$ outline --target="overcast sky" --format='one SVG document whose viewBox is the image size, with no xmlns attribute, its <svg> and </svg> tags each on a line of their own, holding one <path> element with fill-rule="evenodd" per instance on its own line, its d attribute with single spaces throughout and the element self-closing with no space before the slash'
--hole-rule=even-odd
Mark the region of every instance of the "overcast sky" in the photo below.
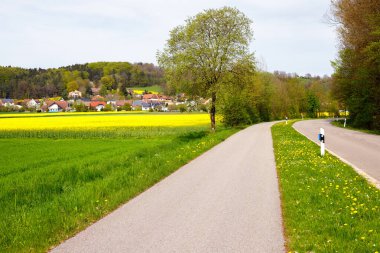
<svg viewBox="0 0 380 253">
<path fill-rule="evenodd" d="M 267 71 L 280 70 L 293 73 L 318 75 L 331 74 L 332 70 L 330 63 L 337 55 L 337 40 L 334 28 L 324 22 L 324 15 L 329 10 L 330 0 L 238 0 L 233 1 L 217 0 L 103 0 L 0 0 L 0 65 L 5 66 L 36 67 L 49 68 L 89 62 L 100 61 L 156 62 L 156 52 L 163 49 L 171 29 L 178 25 L 184 24 L 184 20 L 206 9 L 227 6 L 236 7 L 253 20 L 254 39 L 250 47 Z"/>
</svg>

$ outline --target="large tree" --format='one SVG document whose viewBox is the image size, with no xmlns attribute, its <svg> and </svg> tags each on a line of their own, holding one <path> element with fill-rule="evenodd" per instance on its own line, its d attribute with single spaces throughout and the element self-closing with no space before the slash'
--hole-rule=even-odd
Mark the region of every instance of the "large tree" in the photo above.
<svg viewBox="0 0 380 253">
<path fill-rule="evenodd" d="M 348 106 L 351 119 L 354 125 L 360 127 L 380 129 L 380 14 L 380 5 L 378 0 L 334 0 L 332 3 L 332 12 L 334 20 L 338 25 L 338 30 L 341 42 L 341 48 L 338 59 L 334 64 L 336 72 L 333 77 L 334 83 L 334 93 L 335 97 Z"/>
<path fill-rule="evenodd" d="M 225 7 L 218 9 L 212 9 L 206 10 L 186 20 L 184 25 L 175 27 L 170 33 L 170 37 L 163 51 L 158 53 L 157 57 L 160 66 L 164 69 L 167 83 L 178 91 L 182 91 L 191 95 L 195 95 L 211 98 L 210 117 L 212 131 L 215 131 L 215 122 L 216 104 L 218 93 L 223 92 L 223 87 L 231 79 L 231 75 L 237 75 L 240 73 L 235 73 L 236 65 L 243 63 L 253 64 L 253 55 L 249 51 L 249 45 L 253 35 L 251 28 L 252 21 L 236 8 Z"/>
</svg>

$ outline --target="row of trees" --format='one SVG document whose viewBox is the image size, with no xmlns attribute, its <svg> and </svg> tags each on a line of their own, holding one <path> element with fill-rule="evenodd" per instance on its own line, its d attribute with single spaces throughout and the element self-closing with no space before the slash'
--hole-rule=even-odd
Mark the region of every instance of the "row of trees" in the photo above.
<svg viewBox="0 0 380 253">
<path fill-rule="evenodd" d="M 301 117 L 302 113 L 314 118 L 320 110 L 338 112 L 338 104 L 332 100 L 330 95 L 331 87 L 331 78 L 314 78 L 310 76 L 302 78 L 295 75 L 278 72 L 274 74 L 257 72 L 255 68 L 255 62 L 253 54 L 249 52 L 249 45 L 252 39 L 251 20 L 236 8 L 224 7 L 224 8 L 207 10 L 187 20 L 185 25 L 176 27 L 171 31 L 169 40 L 163 51 L 158 54 L 158 62 L 165 72 L 168 88 L 174 92 L 185 92 L 191 95 L 211 98 L 210 115 L 211 129 L 215 131 L 215 114 L 217 109 L 222 113 L 226 125 L 232 125 L 252 123 L 288 117 Z"/>
<path fill-rule="evenodd" d="M 229 125 L 246 124 L 254 123 L 262 121 L 269 121 L 278 119 L 309 117 L 314 118 L 319 116 L 321 112 L 329 112 L 331 117 L 339 115 L 339 106 L 336 100 L 332 99 L 331 88 L 332 84 L 331 79 L 327 77 L 323 78 L 284 77 L 265 72 L 254 72 L 252 68 L 252 72 L 247 77 L 247 81 L 238 80 L 239 84 L 231 85 L 227 92 L 224 92 L 220 97 L 221 102 L 218 107 L 224 117 L 225 122 Z"/>
<path fill-rule="evenodd" d="M 335 74 L 333 75 L 334 93 L 337 99 L 346 106 L 350 112 L 350 117 L 354 126 L 372 129 L 380 129 L 380 13 L 380 6 L 379 1 L 373 0 L 334 0 L 332 3 L 332 21 L 338 25 L 338 31 L 341 43 L 341 48 L 338 59 L 334 62 Z"/>
<path fill-rule="evenodd" d="M 54 69 L 26 69 L 14 67 L 0 67 L 0 97 L 21 99 L 26 98 L 35 98 L 61 96 L 67 97 L 68 92 L 75 90 L 80 90 L 84 96 L 92 95 L 92 88 L 103 88 L 102 93 L 115 92 L 119 92 L 123 95 L 127 95 L 128 91 L 127 88 L 135 86 L 144 87 L 154 85 L 161 85 L 164 83 L 162 70 L 152 64 L 145 64 L 141 63 L 131 64 L 127 62 L 94 62 L 96 63 L 80 64 Z"/>
</svg>

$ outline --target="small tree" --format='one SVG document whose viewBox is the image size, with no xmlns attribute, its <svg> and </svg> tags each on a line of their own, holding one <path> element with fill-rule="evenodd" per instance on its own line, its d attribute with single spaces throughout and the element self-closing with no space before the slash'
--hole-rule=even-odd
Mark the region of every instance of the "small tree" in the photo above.
<svg viewBox="0 0 380 253">
<path fill-rule="evenodd" d="M 111 104 L 106 104 L 104 108 L 103 107 L 103 111 L 112 111 L 113 109 Z"/>
<path fill-rule="evenodd" d="M 66 88 L 67 86 L 67 91 L 70 92 L 78 89 L 79 87 L 78 82 L 76 81 L 69 81 L 71 82 L 67 83 Z"/>
<path fill-rule="evenodd" d="M 307 108 L 308 116 L 311 117 L 317 117 L 317 113 L 320 108 L 320 103 L 318 98 L 315 94 L 311 93 L 309 93 L 307 97 Z"/>
<path fill-rule="evenodd" d="M 123 110 L 127 111 L 131 111 L 132 109 L 131 105 L 129 103 L 125 103 L 122 107 Z"/>
<path fill-rule="evenodd" d="M 225 7 L 220 9 L 209 9 L 187 20 L 185 25 L 176 27 L 171 31 L 169 39 L 163 52 L 159 53 L 157 57 L 160 66 L 164 69 L 168 85 L 192 95 L 197 95 L 203 97 L 211 97 L 210 114 L 211 126 L 211 130 L 215 131 L 215 125 L 216 103 L 218 94 L 223 92 L 223 86 L 228 83 L 231 75 L 237 75 L 233 71 L 235 65 L 242 61 L 249 61 L 253 62 L 253 55 L 249 53 L 249 45 L 252 38 L 252 32 L 250 26 L 252 22 L 241 12 L 235 8 Z"/>
</svg>

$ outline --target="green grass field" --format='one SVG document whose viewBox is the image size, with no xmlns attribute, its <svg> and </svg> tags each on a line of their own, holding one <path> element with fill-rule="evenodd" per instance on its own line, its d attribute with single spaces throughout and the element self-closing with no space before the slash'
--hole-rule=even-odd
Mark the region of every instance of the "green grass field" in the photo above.
<svg viewBox="0 0 380 253">
<path fill-rule="evenodd" d="M 208 125 L 201 125 L 167 127 L 161 126 L 139 127 L 113 127 L 95 129 L 79 128 L 74 131 L 58 129 L 36 130 L 37 134 L 33 134 L 33 129 L 19 131 L 13 130 L 11 134 L 0 131 L 0 150 L 1 154 L 0 171 L 0 252 L 43 252 L 76 233 L 170 174 L 181 166 L 234 133 L 237 129 L 220 129 L 214 134 L 209 134 Z M 63 117 L 61 121 L 70 120 L 70 117 Z M 19 122 L 25 122 L 24 118 Z"/>
<path fill-rule="evenodd" d="M 140 90 L 141 92 L 142 90 L 142 92 L 146 90 L 150 92 L 157 93 L 161 93 L 162 91 L 162 87 L 159 85 L 152 85 L 154 86 L 140 87 L 128 87 L 128 89 L 132 89 L 137 91 L 138 94 Z"/>
<path fill-rule="evenodd" d="M 319 154 L 320 147 L 294 130 L 290 124 L 279 123 L 273 126 L 272 130 L 277 168 L 279 177 L 282 198 L 283 214 L 287 247 L 290 252 L 380 252 L 380 191 L 369 184 L 350 167 L 328 153 L 323 158 Z"/>
</svg>

